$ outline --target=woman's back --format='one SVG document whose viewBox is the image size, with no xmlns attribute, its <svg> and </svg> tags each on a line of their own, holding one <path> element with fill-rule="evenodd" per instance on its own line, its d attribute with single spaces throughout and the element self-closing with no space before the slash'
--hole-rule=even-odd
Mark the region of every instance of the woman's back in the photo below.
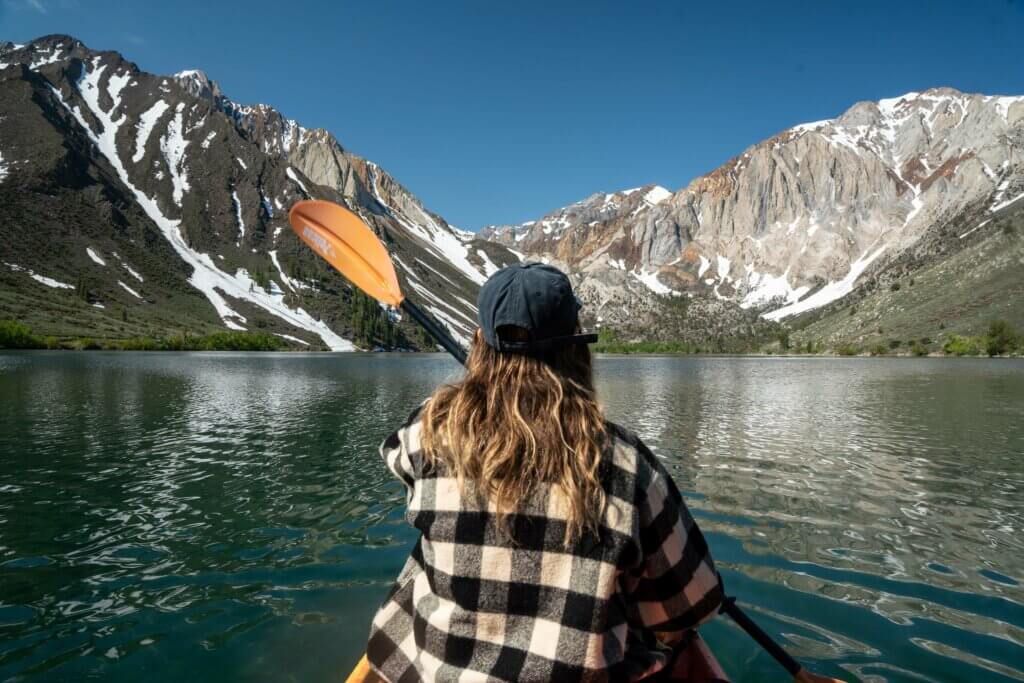
<svg viewBox="0 0 1024 683">
<path fill-rule="evenodd" d="M 386 463 L 407 488 L 407 519 L 422 533 L 392 592 L 374 619 L 367 651 L 368 663 L 389 681 L 526 681 L 637 680 L 665 668 L 675 645 L 696 625 L 716 612 L 721 600 L 718 580 L 704 540 L 669 475 L 636 436 L 605 420 L 595 397 L 589 344 L 596 336 L 579 334 L 578 304 L 566 275 L 541 263 L 502 268 L 482 287 L 478 301 L 480 324 L 462 381 L 439 388 L 380 448 Z"/>
<path fill-rule="evenodd" d="M 367 651 L 371 664 L 389 680 L 518 681 L 635 680 L 665 667 L 671 656 L 670 644 L 716 612 L 721 599 L 717 578 L 704 541 L 664 468 L 636 436 L 610 422 L 599 477 L 607 501 L 596 532 L 587 532 L 566 546 L 567 502 L 557 486 L 539 485 L 504 522 L 497 508 L 470 480 L 461 485 L 442 464 L 432 462 L 422 451 L 422 409 L 381 445 L 388 467 L 408 486 L 408 521 L 423 533 L 387 601 L 374 620 Z"/>
</svg>

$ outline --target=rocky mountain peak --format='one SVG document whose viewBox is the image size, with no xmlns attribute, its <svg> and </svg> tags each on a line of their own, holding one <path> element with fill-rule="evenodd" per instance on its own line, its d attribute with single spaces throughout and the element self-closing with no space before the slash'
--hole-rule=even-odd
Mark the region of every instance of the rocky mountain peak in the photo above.
<svg viewBox="0 0 1024 683">
<path fill-rule="evenodd" d="M 173 77 L 182 87 L 194 97 L 207 101 L 219 107 L 226 98 L 217 83 L 209 78 L 203 70 L 190 69 L 176 73 Z"/>
</svg>

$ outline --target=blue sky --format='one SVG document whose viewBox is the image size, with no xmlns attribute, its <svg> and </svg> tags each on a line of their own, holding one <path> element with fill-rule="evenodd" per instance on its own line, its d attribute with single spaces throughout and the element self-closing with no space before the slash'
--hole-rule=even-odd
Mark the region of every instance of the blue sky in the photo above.
<svg viewBox="0 0 1024 683">
<path fill-rule="evenodd" d="M 0 0 L 0 38 L 22 42 L 49 33 L 71 33 L 93 48 L 119 50 L 145 70 L 161 74 L 201 67 L 238 103 L 267 102 L 305 125 L 329 128 L 347 148 L 382 165 L 433 209 L 461 228 L 529 220 L 587 195 L 655 182 L 676 190 L 759 140 L 797 123 L 835 116 L 855 102 L 943 85 L 990 94 L 1024 94 L 1024 3 L 1011 1 L 804 3 L 572 2 L 215 2 L 112 2 L 105 0 Z"/>
</svg>

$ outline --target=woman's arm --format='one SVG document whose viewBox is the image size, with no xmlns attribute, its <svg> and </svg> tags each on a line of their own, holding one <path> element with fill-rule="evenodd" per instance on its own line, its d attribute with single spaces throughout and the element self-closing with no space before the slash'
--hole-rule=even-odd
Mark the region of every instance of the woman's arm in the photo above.
<svg viewBox="0 0 1024 683">
<path fill-rule="evenodd" d="M 420 443 L 420 435 L 421 425 L 419 420 L 424 404 L 422 404 L 412 412 L 403 425 L 385 439 L 380 446 L 379 451 L 382 458 L 389 469 L 406 487 L 410 493 L 418 476 L 417 463 L 421 462 Z"/>
<path fill-rule="evenodd" d="M 702 533 L 686 506 L 681 495 L 668 473 L 656 463 L 646 497 L 639 510 L 640 543 L 644 558 L 642 572 L 630 595 L 644 626 L 659 634 L 659 639 L 670 644 L 681 639 L 685 633 L 716 615 L 723 598 L 713 560 Z"/>
</svg>

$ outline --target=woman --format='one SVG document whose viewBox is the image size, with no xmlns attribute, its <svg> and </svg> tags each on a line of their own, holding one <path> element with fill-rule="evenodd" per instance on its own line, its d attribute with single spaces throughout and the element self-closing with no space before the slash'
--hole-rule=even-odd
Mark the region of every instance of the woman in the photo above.
<svg viewBox="0 0 1024 683">
<path fill-rule="evenodd" d="M 659 676 L 696 626 L 717 613 L 722 596 L 708 547 L 668 473 L 635 434 L 604 419 L 595 397 L 589 348 L 597 336 L 579 334 L 578 304 L 566 276 L 553 267 L 534 263 L 503 268 L 485 283 L 478 298 L 480 328 L 472 344 L 463 381 L 439 388 L 380 448 L 387 465 L 407 488 L 407 520 L 422 533 L 394 588 L 374 619 L 366 653 L 373 670 L 390 681 L 631 681 Z"/>
</svg>

